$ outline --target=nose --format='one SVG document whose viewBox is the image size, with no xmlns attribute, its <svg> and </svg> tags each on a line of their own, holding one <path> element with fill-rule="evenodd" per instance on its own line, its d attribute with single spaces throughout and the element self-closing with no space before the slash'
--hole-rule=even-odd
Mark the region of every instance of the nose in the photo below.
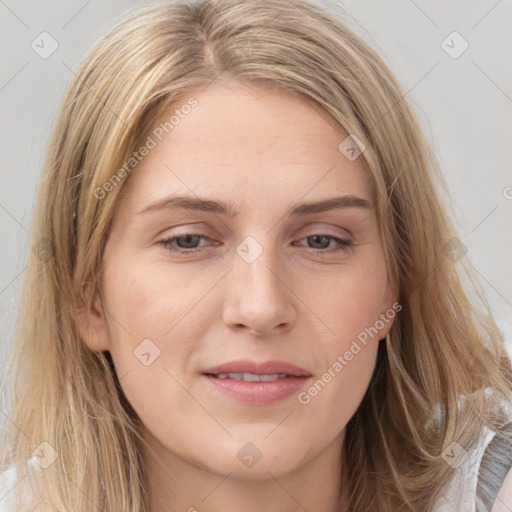
<svg viewBox="0 0 512 512">
<path fill-rule="evenodd" d="M 239 330 L 249 330 L 252 334 L 260 336 L 287 332 L 292 328 L 296 320 L 297 314 L 293 301 L 295 296 L 291 284 L 272 251 L 266 249 L 253 261 L 245 258 L 243 252 L 234 254 L 233 267 L 226 277 L 226 297 L 223 310 L 223 322 L 232 329 Z"/>
</svg>

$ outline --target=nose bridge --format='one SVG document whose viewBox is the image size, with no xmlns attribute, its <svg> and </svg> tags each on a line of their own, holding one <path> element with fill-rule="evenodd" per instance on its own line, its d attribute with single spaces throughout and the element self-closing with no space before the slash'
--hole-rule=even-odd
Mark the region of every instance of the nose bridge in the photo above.
<svg viewBox="0 0 512 512">
<path fill-rule="evenodd" d="M 294 317 L 288 289 L 284 282 L 282 271 L 271 240 L 271 236 L 260 235 L 257 241 L 256 236 L 248 236 L 237 246 L 232 270 L 229 276 L 228 294 L 224 316 L 227 323 L 238 326 L 243 324 L 253 330 L 263 333 L 291 322 Z"/>
<path fill-rule="evenodd" d="M 271 236 L 266 236 L 264 242 L 261 235 L 258 238 L 263 242 L 261 244 L 254 236 L 248 236 L 237 246 L 236 250 L 237 256 L 235 260 L 234 267 L 235 279 L 239 280 L 245 289 L 246 295 L 251 297 L 251 300 L 255 300 L 259 297 L 271 300 L 276 298 L 281 294 L 283 285 L 277 276 L 279 271 L 278 268 L 279 264 L 271 240 Z"/>
</svg>

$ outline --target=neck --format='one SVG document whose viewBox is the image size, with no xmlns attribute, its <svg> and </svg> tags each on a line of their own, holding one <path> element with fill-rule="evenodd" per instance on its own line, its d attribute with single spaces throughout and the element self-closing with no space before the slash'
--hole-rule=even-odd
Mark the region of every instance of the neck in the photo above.
<svg viewBox="0 0 512 512">
<path fill-rule="evenodd" d="M 168 512 L 172 511 L 195 512 L 224 512 L 234 510 L 244 510 L 244 512 L 295 512 L 299 511 L 340 512 L 348 512 L 344 472 L 342 470 L 342 449 L 343 433 L 314 458 L 287 474 L 273 475 L 267 471 L 268 477 L 256 480 L 238 479 L 231 477 L 229 471 L 224 474 L 219 474 L 211 471 L 206 467 L 183 459 L 166 449 L 147 430 L 143 429 L 143 437 L 146 442 L 140 447 L 149 478 L 148 482 L 151 507 L 151 512 Z"/>
</svg>

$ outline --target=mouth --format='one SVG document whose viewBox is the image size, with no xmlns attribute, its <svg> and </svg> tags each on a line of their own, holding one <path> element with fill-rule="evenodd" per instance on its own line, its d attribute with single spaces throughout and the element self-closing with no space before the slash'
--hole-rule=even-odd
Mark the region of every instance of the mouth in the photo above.
<svg viewBox="0 0 512 512">
<path fill-rule="evenodd" d="M 266 405 L 283 400 L 300 391 L 306 382 L 313 376 L 304 369 L 292 364 L 281 361 L 271 361 L 260 363 L 244 360 L 246 361 L 235 361 L 205 370 L 201 373 L 213 387 L 213 389 L 227 396 L 245 404 L 260 405 Z"/>
<path fill-rule="evenodd" d="M 289 375 L 284 373 L 272 374 L 264 374 L 242 373 L 220 373 L 218 374 L 204 374 L 219 379 L 230 379 L 239 381 L 250 382 L 271 382 L 292 377 Z"/>
<path fill-rule="evenodd" d="M 288 377 L 310 377 L 311 375 L 307 370 L 291 363 L 277 360 L 271 360 L 261 363 L 250 360 L 236 360 L 206 369 L 201 373 L 217 376 L 221 378 L 233 378 L 237 380 L 241 380 L 246 376 L 254 381 L 253 377 L 263 377 L 267 376 L 271 377 L 275 380 Z"/>
</svg>

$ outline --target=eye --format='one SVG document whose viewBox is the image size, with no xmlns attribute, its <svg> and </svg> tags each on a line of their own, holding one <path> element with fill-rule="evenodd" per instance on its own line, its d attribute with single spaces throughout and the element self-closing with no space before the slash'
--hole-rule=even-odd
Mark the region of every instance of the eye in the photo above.
<svg viewBox="0 0 512 512">
<path fill-rule="evenodd" d="M 209 239 L 205 235 L 189 233 L 156 242 L 166 248 L 170 252 L 178 254 L 192 254 L 200 251 L 199 241 Z M 317 246 L 312 248 L 314 253 L 318 255 L 347 251 L 353 245 L 351 241 L 342 239 L 331 235 L 323 234 L 316 234 L 300 239 L 305 240 Z M 324 251 L 332 242 L 336 242 L 337 246 Z"/>
<path fill-rule="evenodd" d="M 196 252 L 199 250 L 196 246 L 200 239 L 208 239 L 204 235 L 196 234 L 186 234 L 178 236 L 156 242 L 165 247 L 171 252 L 181 254 L 191 254 Z M 178 242 L 180 246 L 180 244 L 186 246 L 183 248 L 174 246 L 174 242 Z"/>
<path fill-rule="evenodd" d="M 307 237 L 301 240 L 306 240 L 311 243 L 317 246 L 313 252 L 319 255 L 329 254 L 330 253 L 345 252 L 352 247 L 353 243 L 351 241 L 342 239 L 331 235 L 323 234 L 316 234 Z M 338 245 L 333 248 L 326 250 L 321 250 L 322 248 L 325 249 L 329 245 L 332 240 Z"/>
</svg>

